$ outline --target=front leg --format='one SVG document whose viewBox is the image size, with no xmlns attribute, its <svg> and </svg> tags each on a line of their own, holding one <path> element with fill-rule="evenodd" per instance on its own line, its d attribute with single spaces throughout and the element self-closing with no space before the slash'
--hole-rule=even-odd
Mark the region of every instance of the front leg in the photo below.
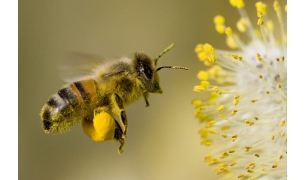
<svg viewBox="0 0 305 180">
<path fill-rule="evenodd" d="M 124 127 L 124 131 L 123 132 L 122 138 L 126 138 L 128 123 L 127 119 L 127 115 L 124 107 L 122 98 L 119 95 L 115 93 L 114 96 L 115 94 L 115 99 L 118 106 L 120 110 L 120 117 Z"/>
<path fill-rule="evenodd" d="M 144 92 L 143 94 L 145 102 L 146 102 L 146 107 L 150 106 L 149 101 L 148 103 L 148 99 L 149 93 L 148 92 Z"/>
</svg>

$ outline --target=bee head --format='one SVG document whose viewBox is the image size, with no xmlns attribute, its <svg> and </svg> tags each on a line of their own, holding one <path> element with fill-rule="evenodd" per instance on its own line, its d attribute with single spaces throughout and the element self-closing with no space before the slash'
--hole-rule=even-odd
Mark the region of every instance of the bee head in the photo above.
<svg viewBox="0 0 305 180">
<path fill-rule="evenodd" d="M 135 53 L 135 57 L 134 55 L 135 61 L 135 66 L 136 70 L 138 73 L 138 77 L 139 79 L 142 83 L 144 87 L 143 88 L 147 91 L 153 93 L 162 93 L 162 90 L 159 84 L 159 78 L 154 62 L 147 54 L 143 53 Z"/>
<path fill-rule="evenodd" d="M 161 70 L 163 68 L 181 69 L 188 70 L 188 68 L 179 66 L 163 66 L 156 68 L 158 60 L 166 53 L 175 46 L 172 44 L 164 50 L 159 56 L 154 59 L 152 59 L 147 55 L 144 53 L 135 53 L 135 63 L 136 71 L 139 73 L 138 76 L 144 86 L 144 89 L 152 93 L 162 93 L 162 90 L 159 84 L 159 77 L 157 71 Z"/>
</svg>

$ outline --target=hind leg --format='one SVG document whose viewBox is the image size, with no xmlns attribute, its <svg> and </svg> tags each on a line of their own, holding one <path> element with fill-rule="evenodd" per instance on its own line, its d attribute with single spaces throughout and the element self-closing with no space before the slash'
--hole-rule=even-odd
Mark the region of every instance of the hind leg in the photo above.
<svg viewBox="0 0 305 180">
<path fill-rule="evenodd" d="M 105 112 L 105 108 L 101 107 L 94 110 L 94 115 L 93 120 L 92 120 L 88 118 L 84 118 L 83 123 L 82 121 L 82 126 L 85 133 L 87 135 L 94 141 L 98 142 L 102 142 L 108 140 L 113 140 L 120 143 L 120 146 L 118 152 L 119 154 L 123 152 L 124 140 L 122 137 L 123 132 L 120 126 L 114 118 L 106 111 Z"/>
</svg>

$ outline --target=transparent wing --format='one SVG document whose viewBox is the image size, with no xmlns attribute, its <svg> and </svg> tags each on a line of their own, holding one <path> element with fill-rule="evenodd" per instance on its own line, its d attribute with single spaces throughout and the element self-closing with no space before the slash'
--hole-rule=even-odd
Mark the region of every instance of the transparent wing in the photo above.
<svg viewBox="0 0 305 180">
<path fill-rule="evenodd" d="M 90 76 L 94 72 L 95 68 L 104 62 L 104 60 L 100 57 L 93 55 L 84 53 L 74 52 L 68 55 L 66 59 L 63 63 L 59 65 L 60 72 L 60 76 L 65 82 L 70 83 L 77 81 L 81 79 L 86 76 Z"/>
</svg>

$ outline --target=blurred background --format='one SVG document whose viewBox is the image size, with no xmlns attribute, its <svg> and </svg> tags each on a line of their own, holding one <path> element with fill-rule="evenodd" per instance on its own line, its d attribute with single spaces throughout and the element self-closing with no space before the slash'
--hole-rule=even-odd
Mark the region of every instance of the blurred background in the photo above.
<svg viewBox="0 0 305 180">
<path fill-rule="evenodd" d="M 214 47 L 227 49 L 225 42 L 225 36 L 217 34 L 214 30 L 213 17 L 218 14 L 224 15 L 226 19 L 226 24 L 235 28 L 235 24 L 239 17 L 237 10 L 230 6 L 228 1 L 220 0 L 195 0 L 191 1 L 179 0 L 172 1 L 166 0 L 143 1 L 139 0 L 120 1 L 116 0 L 59 0 L 28 0 L 19 2 L 19 84 L 18 159 L 19 180 L 42 179 L 46 180 L 81 179 L 183 179 L 216 179 L 217 177 L 212 170 L 204 161 L 204 155 L 207 150 L 200 142 L 199 130 L 200 125 L 193 115 L 194 109 L 191 104 L 192 99 L 200 97 L 201 94 L 193 92 L 193 86 L 199 83 L 196 77 L 198 71 L 204 68 L 203 64 L 199 62 L 194 51 L 195 46 L 199 43 L 211 43 Z M 94 142 L 83 133 L 81 125 L 74 126 L 70 131 L 63 134 L 53 135 L 44 133 L 39 115 L 40 110 L 52 94 L 56 93 L 65 83 L 59 76 L 60 72 L 58 65 L 65 61 L 70 52 L 82 52 L 106 58 L 123 55 L 132 56 L 134 52 L 144 51 L 154 58 L 171 43 L 175 43 L 176 47 L 159 60 L 159 65 L 177 65 L 189 67 L 189 71 L 165 69 L 159 72 L 163 94 L 150 94 L 149 101 L 151 106 L 147 108 L 143 99 L 127 107 L 127 114 L 129 122 L 129 130 L 123 155 L 116 154 L 119 144 L 112 141 L 100 143 Z M 249 14 L 255 18 L 256 13 L 253 1 L 246 2 L 246 8 Z M 272 1 L 264 1 L 271 5 Z M 273 6 L 268 6 L 271 11 Z"/>
</svg>

